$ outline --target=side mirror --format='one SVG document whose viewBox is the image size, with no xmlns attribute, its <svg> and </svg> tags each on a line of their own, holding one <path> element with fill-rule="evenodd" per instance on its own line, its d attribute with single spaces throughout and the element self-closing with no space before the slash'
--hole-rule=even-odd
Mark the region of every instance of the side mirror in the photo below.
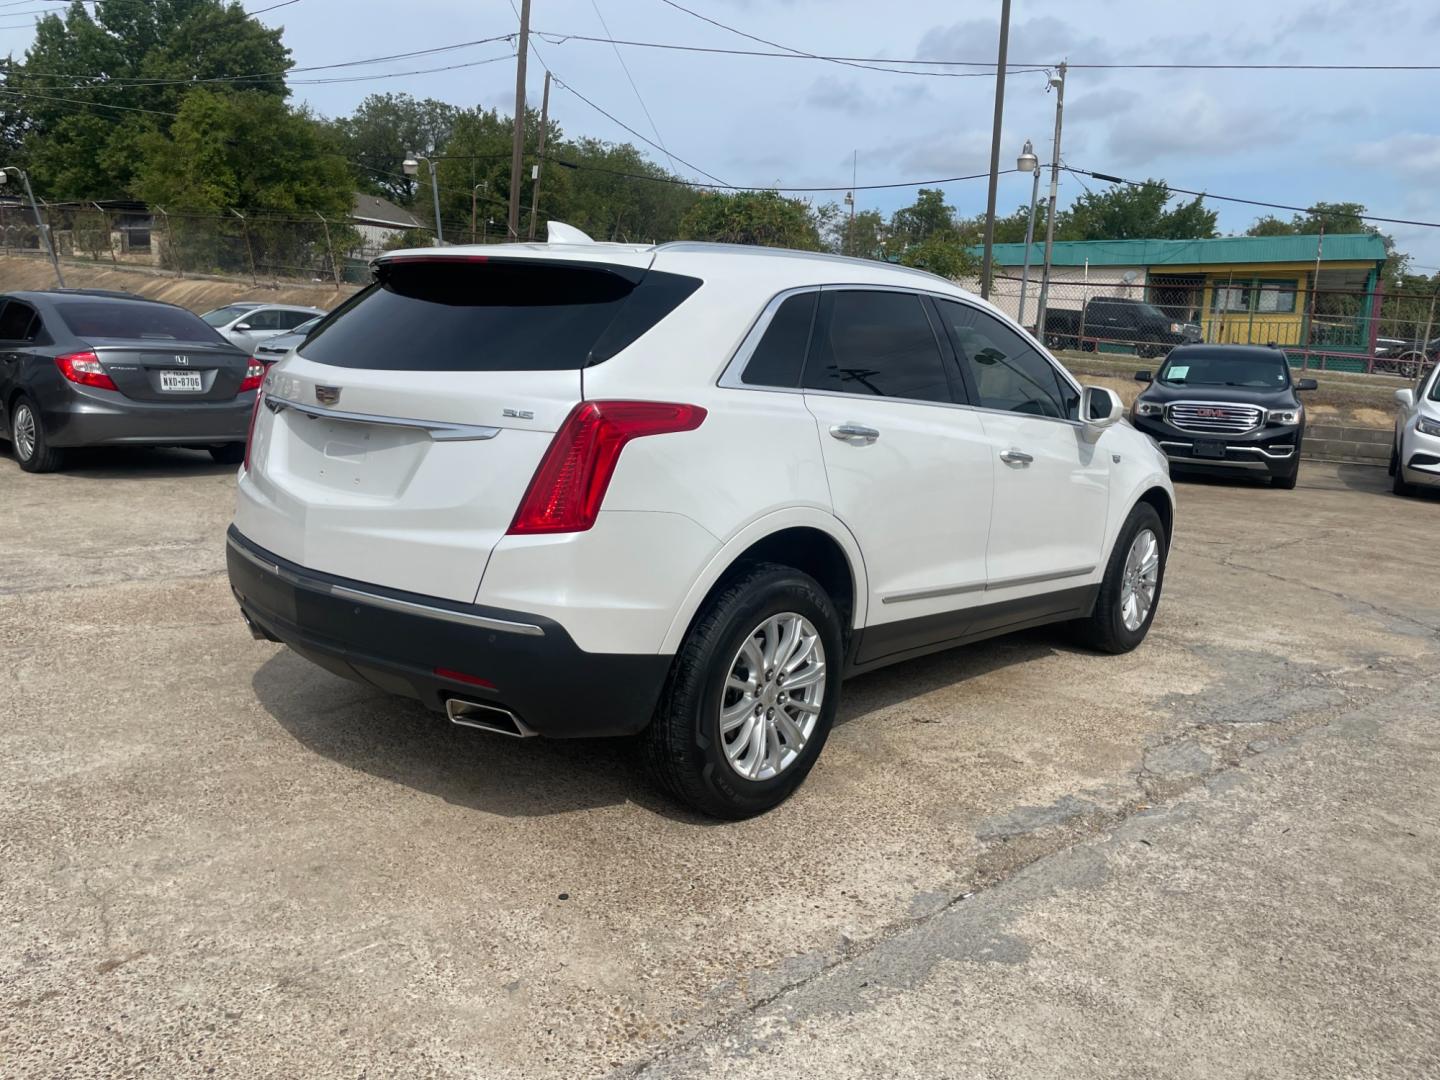
<svg viewBox="0 0 1440 1080">
<path fill-rule="evenodd" d="M 251 330 L 252 328 L 251 324 L 247 323 L 240 323 L 233 328 L 237 331 L 244 332 Z"/>
<path fill-rule="evenodd" d="M 1394 390 L 1394 400 L 1401 406 L 1406 409 L 1413 407 L 1415 399 L 1413 390 L 1409 388 Z"/>
<path fill-rule="evenodd" d="M 1125 415 L 1125 407 L 1120 397 L 1112 390 L 1102 387 L 1087 386 L 1083 388 L 1080 403 L 1080 418 L 1087 432 L 1092 438 L 1097 437 L 1100 432 L 1118 422 Z"/>
<path fill-rule="evenodd" d="M 1312 378 L 1302 378 L 1296 382 L 1295 387 L 1296 391 L 1313 391 L 1318 389 L 1318 381 Z"/>
<path fill-rule="evenodd" d="M 1141 370 L 1135 372 L 1134 378 L 1136 382 L 1149 383 L 1153 382 L 1153 375 L 1151 371 L 1147 370 Z"/>
</svg>

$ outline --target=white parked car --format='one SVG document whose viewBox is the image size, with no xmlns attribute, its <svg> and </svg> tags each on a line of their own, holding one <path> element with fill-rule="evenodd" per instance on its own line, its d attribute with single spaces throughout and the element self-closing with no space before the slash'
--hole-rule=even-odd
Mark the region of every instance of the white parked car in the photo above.
<svg viewBox="0 0 1440 1080">
<path fill-rule="evenodd" d="M 1394 492 L 1399 495 L 1413 494 L 1417 486 L 1440 486 L 1440 364 L 1423 374 L 1416 388 L 1397 390 L 1394 395 L 1399 406 L 1395 427 L 1395 440 L 1390 466 Z"/>
<path fill-rule="evenodd" d="M 1114 392 L 1082 388 L 1012 321 L 944 279 L 897 266 L 807 253 L 686 242 L 649 246 L 602 244 L 552 225 L 573 242 L 403 251 L 380 257 L 372 284 L 266 375 L 226 550 L 231 581 L 253 634 L 283 642 L 331 671 L 446 711 L 454 722 L 514 735 L 579 736 L 643 733 L 649 759 L 668 790 L 706 813 L 737 818 L 774 807 L 802 782 L 830 733 L 845 676 L 1013 630 L 1070 620 L 1096 649 L 1121 653 L 1141 643 L 1156 613 L 1171 534 L 1174 498 L 1163 453 L 1127 422 Z"/>
<path fill-rule="evenodd" d="M 293 331 L 302 324 L 325 314 L 323 310 L 311 307 L 253 302 L 240 302 L 207 312 L 200 317 L 236 346 L 253 354 L 259 342 Z"/>
</svg>

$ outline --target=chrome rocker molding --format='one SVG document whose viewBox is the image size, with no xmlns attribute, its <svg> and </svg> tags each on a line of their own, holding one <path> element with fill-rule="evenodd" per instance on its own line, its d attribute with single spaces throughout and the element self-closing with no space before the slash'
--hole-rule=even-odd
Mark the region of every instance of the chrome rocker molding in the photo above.
<svg viewBox="0 0 1440 1080">
<path fill-rule="evenodd" d="M 896 603 L 1023 586 L 1088 575 L 1094 572 L 1096 566 L 1092 566 L 1037 575 L 1000 579 L 994 581 L 911 591 L 889 594 L 882 597 L 882 604 Z"/>
<path fill-rule="evenodd" d="M 481 441 L 495 438 L 502 430 L 497 427 L 469 425 L 348 412 L 267 394 L 264 399 L 265 405 L 275 414 L 290 408 L 312 418 L 368 424 L 425 431 L 433 441 Z"/>
<path fill-rule="evenodd" d="M 269 573 L 294 586 L 321 594 L 358 602 L 385 609 L 483 629 L 527 636 L 544 636 L 544 629 L 537 625 L 507 621 L 399 599 L 370 592 L 332 584 L 295 574 L 258 556 L 235 541 L 234 537 L 227 537 L 227 545 L 243 558 Z"/>
</svg>

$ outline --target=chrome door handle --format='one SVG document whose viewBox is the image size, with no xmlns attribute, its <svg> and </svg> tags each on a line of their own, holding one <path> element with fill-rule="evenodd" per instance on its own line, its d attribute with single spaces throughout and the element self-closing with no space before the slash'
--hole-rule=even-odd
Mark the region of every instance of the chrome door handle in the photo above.
<svg viewBox="0 0 1440 1080">
<path fill-rule="evenodd" d="M 1032 455 L 1015 449 L 1002 451 L 999 456 L 1001 461 L 1010 465 L 1019 465 L 1023 467 L 1031 464 L 1034 459 Z"/>
<path fill-rule="evenodd" d="M 880 436 L 879 430 L 851 423 L 844 423 L 831 426 L 829 430 L 832 437 L 842 440 L 856 440 L 867 444 L 874 443 Z"/>
</svg>

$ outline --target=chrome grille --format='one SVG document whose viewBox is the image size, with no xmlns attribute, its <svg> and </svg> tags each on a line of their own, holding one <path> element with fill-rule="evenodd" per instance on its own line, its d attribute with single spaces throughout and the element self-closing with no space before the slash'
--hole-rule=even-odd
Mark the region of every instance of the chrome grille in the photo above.
<svg viewBox="0 0 1440 1080">
<path fill-rule="evenodd" d="M 1215 402 L 1186 402 L 1173 404 L 1168 407 L 1168 418 L 1171 425 L 1180 429 L 1202 434 L 1241 434 L 1253 430 L 1263 422 L 1265 414 L 1263 410 L 1255 406 Z"/>
</svg>

